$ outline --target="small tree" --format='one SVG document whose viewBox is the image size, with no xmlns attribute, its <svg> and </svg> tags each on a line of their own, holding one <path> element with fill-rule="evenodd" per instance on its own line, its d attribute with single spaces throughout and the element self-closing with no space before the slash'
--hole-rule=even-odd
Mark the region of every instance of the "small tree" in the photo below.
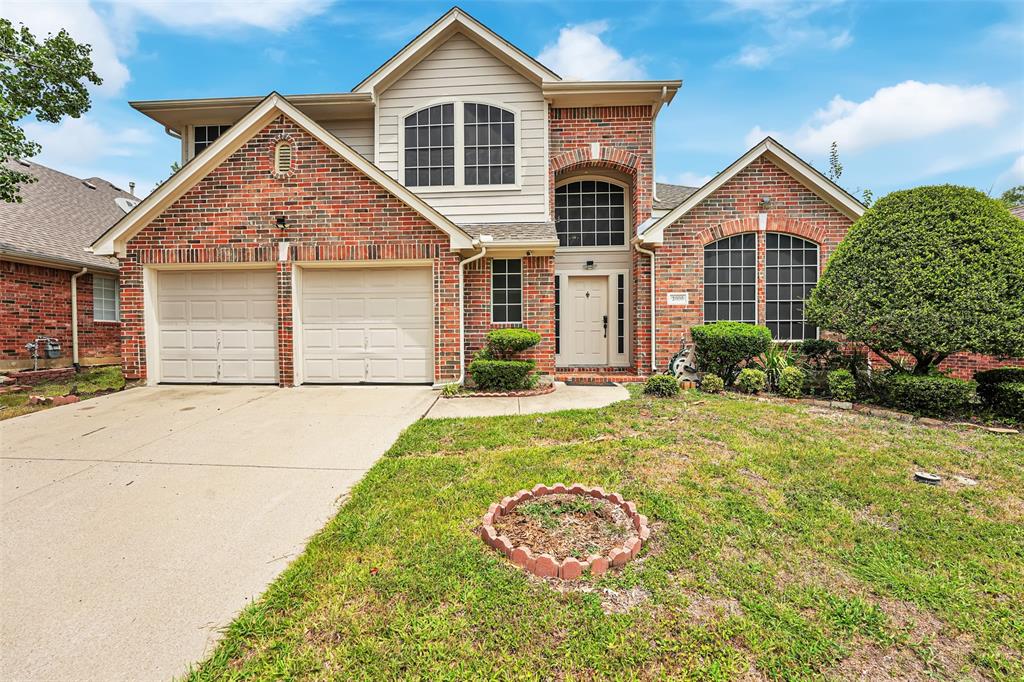
<svg viewBox="0 0 1024 682">
<path fill-rule="evenodd" d="M 915 358 L 914 374 L 925 374 L 952 353 L 966 351 L 1001 356 L 1024 356 L 1024 222 L 1013 217 L 1003 204 L 973 189 L 945 184 L 895 192 L 882 198 L 852 226 L 834 253 L 807 305 L 808 318 L 823 328 L 840 333 L 849 340 L 863 343 L 897 369 L 899 365 L 892 353 L 902 350 Z"/>
<path fill-rule="evenodd" d="M 33 114 L 39 121 L 57 123 L 65 116 L 78 117 L 90 108 L 90 100 L 85 81 L 98 85 L 103 82 L 93 69 L 90 46 L 77 44 L 65 30 L 48 36 L 40 43 L 26 26 L 15 27 L 9 19 L 0 18 L 0 161 L 31 157 L 39 153 L 41 146 L 27 138 L 18 122 Z M 36 181 L 33 175 L 0 166 L 0 201 L 17 202 L 21 200 L 18 188 L 19 184 Z"/>
<path fill-rule="evenodd" d="M 1024 185 L 1017 185 L 1008 189 L 1001 195 L 1000 200 L 1008 207 L 1013 207 L 1019 205 L 1024 204 Z"/>
</svg>

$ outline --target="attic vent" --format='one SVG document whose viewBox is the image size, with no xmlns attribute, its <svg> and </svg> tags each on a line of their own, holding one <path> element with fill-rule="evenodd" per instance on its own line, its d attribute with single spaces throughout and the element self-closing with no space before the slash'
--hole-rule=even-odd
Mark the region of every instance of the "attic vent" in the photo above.
<svg viewBox="0 0 1024 682">
<path fill-rule="evenodd" d="M 96 185 L 86 180 L 83 180 L 82 183 L 84 185 L 88 188 L 93 190 L 98 189 Z"/>
<path fill-rule="evenodd" d="M 280 174 L 285 174 L 291 171 L 292 161 L 292 146 L 290 142 L 286 141 L 281 141 L 276 145 L 274 163 L 275 173 Z"/>
</svg>

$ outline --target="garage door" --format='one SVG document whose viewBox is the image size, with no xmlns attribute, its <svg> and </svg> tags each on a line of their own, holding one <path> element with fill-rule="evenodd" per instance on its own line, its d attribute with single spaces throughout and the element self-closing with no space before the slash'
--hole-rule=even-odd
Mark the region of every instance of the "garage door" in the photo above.
<svg viewBox="0 0 1024 682">
<path fill-rule="evenodd" d="M 342 383 L 365 382 L 392 383 L 429 383 L 433 381 L 432 278 L 430 268 L 376 268 L 372 269 L 306 269 L 301 276 L 301 323 L 303 380 L 312 383 Z"/>
<path fill-rule="evenodd" d="M 159 361 L 162 381 L 192 383 L 277 383 L 276 340 L 276 297 L 275 274 L 274 270 L 196 270 L 192 271 L 165 271 L 158 274 Z"/>
</svg>

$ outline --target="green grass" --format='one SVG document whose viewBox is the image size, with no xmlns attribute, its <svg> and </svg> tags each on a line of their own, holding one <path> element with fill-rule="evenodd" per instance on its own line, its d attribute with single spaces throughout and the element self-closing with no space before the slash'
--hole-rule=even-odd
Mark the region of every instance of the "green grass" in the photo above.
<svg viewBox="0 0 1024 682">
<path fill-rule="evenodd" d="M 192 671 L 189 679 L 592 678 L 784 679 L 881 677 L 882 670 L 897 679 L 1024 679 L 1024 439 L 981 432 L 931 428 L 840 412 L 685 392 L 680 399 L 634 398 L 602 410 L 482 419 L 420 421 L 409 429 L 356 487 L 340 511 L 261 598 L 236 619 L 211 657 Z M 624 493 L 651 519 L 655 535 L 637 560 L 582 589 L 559 591 L 526 575 L 483 546 L 472 531 L 491 502 L 533 484 L 577 481 Z M 922 468 L 945 475 L 939 488 L 912 483 L 913 472 Z M 953 474 L 978 480 L 976 487 L 953 482 Z M 602 608 L 602 599 L 632 608 Z"/>
<path fill-rule="evenodd" d="M 121 389 L 126 385 L 120 366 L 104 366 L 84 370 L 69 381 L 41 383 L 32 387 L 28 390 L 0 395 L 0 420 L 6 419 L 52 407 L 48 405 L 29 405 L 28 400 L 31 395 L 52 396 L 66 395 L 76 387 L 80 398 L 84 400 L 95 395 Z"/>
</svg>

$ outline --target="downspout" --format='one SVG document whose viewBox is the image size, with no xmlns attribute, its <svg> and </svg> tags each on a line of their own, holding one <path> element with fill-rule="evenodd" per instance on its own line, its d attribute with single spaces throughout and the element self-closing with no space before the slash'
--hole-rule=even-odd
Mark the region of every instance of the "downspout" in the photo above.
<svg viewBox="0 0 1024 682">
<path fill-rule="evenodd" d="M 657 371 L 656 355 L 656 331 L 655 327 L 656 313 L 655 265 L 655 252 L 641 247 L 639 241 L 635 241 L 634 245 L 635 251 L 649 256 L 650 262 L 650 328 L 650 347 L 651 367 L 652 371 Z"/>
<path fill-rule="evenodd" d="M 78 315 L 77 294 L 77 279 L 88 273 L 88 268 L 83 267 L 81 271 L 76 273 L 71 276 L 71 318 L 73 366 L 76 372 L 80 370 L 79 355 Z"/>
<path fill-rule="evenodd" d="M 464 383 L 466 375 L 465 348 L 465 308 L 464 275 L 465 266 L 482 258 L 486 254 L 487 248 L 474 239 L 474 246 L 480 246 L 480 252 L 468 258 L 461 261 L 459 265 L 459 290 L 460 312 L 459 339 L 460 375 L 458 379 L 455 383 L 461 385 Z"/>
</svg>

